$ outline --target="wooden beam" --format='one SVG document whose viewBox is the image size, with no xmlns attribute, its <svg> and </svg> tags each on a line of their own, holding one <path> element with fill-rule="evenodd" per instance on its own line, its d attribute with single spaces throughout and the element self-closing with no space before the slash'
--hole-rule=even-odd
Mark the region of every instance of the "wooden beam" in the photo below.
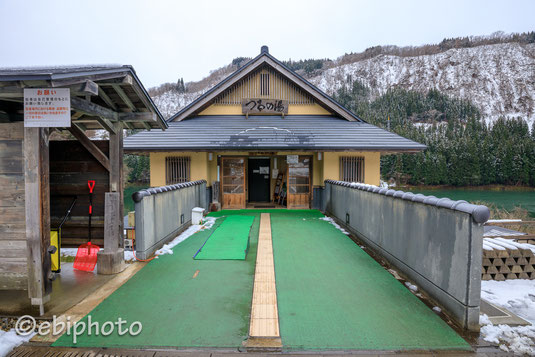
<svg viewBox="0 0 535 357">
<path fill-rule="evenodd" d="M 131 75 L 127 74 L 126 76 L 109 81 L 105 81 L 99 82 L 99 85 L 102 86 L 112 86 L 120 84 L 127 85 L 133 85 L 134 80 L 133 79 Z"/>
<path fill-rule="evenodd" d="M 135 130 L 135 127 L 129 122 L 125 122 L 127 121 L 123 122 L 121 122 L 125 125 L 126 125 L 127 128 L 131 130 Z"/>
<path fill-rule="evenodd" d="M 84 147 L 88 151 L 107 171 L 111 171 L 111 166 L 110 161 L 102 151 L 86 136 L 84 132 L 80 130 L 77 126 L 71 126 L 68 130 Z"/>
<path fill-rule="evenodd" d="M 139 112 L 135 113 L 120 113 L 119 116 L 120 121 L 133 122 L 156 122 L 157 120 L 157 116 L 155 113 L 151 112 Z"/>
<path fill-rule="evenodd" d="M 105 92 L 102 87 L 99 90 L 99 95 L 105 103 L 109 106 L 115 111 L 119 110 L 118 109 L 114 102 L 111 99 Z"/>
<path fill-rule="evenodd" d="M 143 125 L 149 132 L 151 129 L 150 125 L 146 122 L 142 122 Z"/>
<path fill-rule="evenodd" d="M 96 121 L 106 130 L 111 134 L 111 133 L 115 133 L 115 127 L 113 123 L 107 119 L 99 117 L 95 117 Z"/>
<path fill-rule="evenodd" d="M 74 121 L 73 120 L 72 124 L 79 128 L 79 129 L 83 131 L 87 130 L 87 128 L 83 123 Z"/>
<path fill-rule="evenodd" d="M 69 88 L 72 96 L 97 95 L 98 93 L 98 86 L 94 81 L 86 80 L 81 83 L 63 87 L 64 88 Z M 7 87 L 0 87 L 0 98 L 23 98 L 24 94 L 24 87 L 18 86 L 9 86 Z M 46 88 L 51 88 L 48 86 L 42 86 Z M 54 88 L 58 88 L 59 87 L 51 86 Z M 29 86 L 25 88 L 30 88 Z"/>
<path fill-rule="evenodd" d="M 124 91 L 120 85 L 117 84 L 112 86 L 121 99 L 130 110 L 134 111 L 138 110 L 137 109 L 128 96 Z"/>
<path fill-rule="evenodd" d="M 86 100 L 74 97 L 71 96 L 71 107 L 73 110 L 81 112 L 87 115 L 93 116 L 97 116 L 103 118 L 113 121 L 118 121 L 118 113 L 114 111 L 109 109 L 93 103 Z"/>
<path fill-rule="evenodd" d="M 98 85 L 94 82 L 89 80 L 84 81 L 79 87 L 79 92 L 84 93 L 87 95 L 98 95 L 99 89 Z"/>
</svg>

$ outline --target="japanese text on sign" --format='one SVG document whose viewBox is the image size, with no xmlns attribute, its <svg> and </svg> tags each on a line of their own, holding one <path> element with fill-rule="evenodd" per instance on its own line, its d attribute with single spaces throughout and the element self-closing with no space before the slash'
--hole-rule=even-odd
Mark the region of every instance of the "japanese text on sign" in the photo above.
<svg viewBox="0 0 535 357">
<path fill-rule="evenodd" d="M 247 113 L 266 114 L 288 114 L 288 100 L 270 99 L 242 99 L 242 113 L 247 114 Z"/>
<path fill-rule="evenodd" d="M 71 127 L 70 102 L 70 88 L 44 88 L 42 89 L 24 89 L 24 127 Z"/>
</svg>

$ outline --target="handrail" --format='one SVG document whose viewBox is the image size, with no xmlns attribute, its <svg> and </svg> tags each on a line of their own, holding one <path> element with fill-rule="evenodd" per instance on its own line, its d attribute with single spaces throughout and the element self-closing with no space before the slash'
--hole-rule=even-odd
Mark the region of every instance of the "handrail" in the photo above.
<svg viewBox="0 0 535 357">
<path fill-rule="evenodd" d="M 405 200 L 443 208 L 464 212 L 472 215 L 474 222 L 482 224 L 488 220 L 490 216 L 490 210 L 485 205 L 475 205 L 463 200 L 459 200 L 455 201 L 448 198 L 438 198 L 434 196 L 428 196 L 421 194 L 415 194 L 411 192 L 405 192 L 400 190 L 396 190 L 360 183 L 352 183 L 343 181 L 331 180 L 325 180 L 325 183 L 361 190 Z"/>
<path fill-rule="evenodd" d="M 137 203 L 141 201 L 144 197 L 161 193 L 180 189 L 197 185 L 202 185 L 200 184 L 206 183 L 206 180 L 199 180 L 177 184 L 150 188 L 143 190 L 138 191 L 132 194 L 133 201 Z"/>
</svg>

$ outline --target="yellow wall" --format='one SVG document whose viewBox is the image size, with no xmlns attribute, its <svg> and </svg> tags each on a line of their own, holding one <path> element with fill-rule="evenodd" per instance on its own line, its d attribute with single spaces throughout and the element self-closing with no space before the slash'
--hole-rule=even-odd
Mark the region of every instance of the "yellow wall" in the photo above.
<svg viewBox="0 0 535 357">
<path fill-rule="evenodd" d="M 288 115 L 331 115 L 331 113 L 319 105 L 317 104 L 298 105 L 294 105 L 290 104 L 288 107 Z M 212 104 L 207 108 L 199 113 L 199 115 L 243 115 L 242 109 L 242 105 L 226 105 Z"/>
<path fill-rule="evenodd" d="M 284 166 L 282 163 L 286 155 L 313 155 L 312 171 L 312 186 L 323 186 L 324 180 L 329 179 L 339 180 L 339 166 L 340 156 L 363 156 L 365 159 L 365 183 L 375 185 L 379 185 L 380 181 L 380 152 L 326 152 L 322 153 L 322 160 L 318 160 L 318 153 L 306 152 L 277 152 L 264 155 L 267 156 L 277 155 L 277 166 L 280 168 Z M 150 185 L 153 187 L 166 185 L 165 178 L 165 157 L 172 156 L 191 156 L 191 181 L 205 179 L 208 183 L 209 187 L 217 178 L 217 156 L 249 156 L 249 152 L 213 152 L 211 162 L 209 159 L 209 153 L 205 152 L 152 152 L 150 155 Z"/>
<path fill-rule="evenodd" d="M 187 156 L 191 157 L 191 180 L 194 181 L 203 179 L 208 180 L 208 153 L 204 152 L 150 152 L 150 186 L 153 187 L 162 186 L 166 185 L 165 164 L 165 158 L 171 156 Z"/>
<path fill-rule="evenodd" d="M 323 165 L 324 175 L 324 180 L 329 179 L 338 180 L 340 179 L 339 164 L 341 156 L 361 156 L 365 158 L 364 165 L 365 165 L 364 172 L 365 176 L 364 179 L 364 183 L 378 186 L 380 183 L 380 152 L 325 152 Z"/>
</svg>

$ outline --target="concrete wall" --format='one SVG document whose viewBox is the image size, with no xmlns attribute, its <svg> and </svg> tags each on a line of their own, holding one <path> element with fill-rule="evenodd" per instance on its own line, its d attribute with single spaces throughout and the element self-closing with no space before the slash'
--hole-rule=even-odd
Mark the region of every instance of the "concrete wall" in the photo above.
<svg viewBox="0 0 535 357">
<path fill-rule="evenodd" d="M 464 201 L 456 201 L 386 189 L 362 184 L 352 184 L 327 179 L 325 188 L 323 207 L 326 212 L 334 217 L 423 290 L 442 307 L 446 313 L 464 329 L 479 331 L 479 313 L 481 281 L 483 223 L 488 219 L 490 213 L 487 207 L 469 204 Z"/>
<path fill-rule="evenodd" d="M 134 193 L 132 197 L 135 203 L 135 226 L 136 248 L 136 256 L 141 259 L 146 259 L 165 244 L 177 236 L 179 233 L 190 225 L 192 208 L 197 207 L 201 207 L 207 209 L 207 196 L 206 181 L 202 180 L 193 182 L 147 189 Z"/>
</svg>

